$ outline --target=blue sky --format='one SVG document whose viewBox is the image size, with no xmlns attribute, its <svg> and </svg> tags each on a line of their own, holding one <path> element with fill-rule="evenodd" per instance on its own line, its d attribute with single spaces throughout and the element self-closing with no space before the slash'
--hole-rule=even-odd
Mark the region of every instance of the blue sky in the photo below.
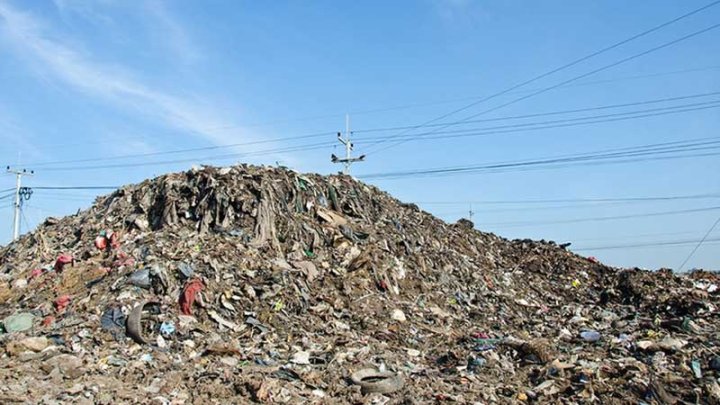
<svg viewBox="0 0 720 405">
<path fill-rule="evenodd" d="M 367 161 L 352 167 L 356 177 L 387 172 L 524 160 L 718 136 L 720 116 L 715 108 L 593 124 L 428 140 L 416 139 L 373 153 L 392 143 L 372 144 L 401 131 L 366 131 L 373 129 L 421 124 L 709 3 L 705 1 L 474 1 L 466 0 L 269 2 L 239 1 L 0 0 L 0 164 L 35 169 L 35 176 L 24 179 L 27 186 L 121 185 L 205 162 L 224 166 L 240 160 L 260 164 L 282 164 L 301 171 L 332 173 L 341 168 L 329 162 L 329 154 L 344 152 L 332 133 L 344 128 L 344 114 L 350 113 L 357 154 L 369 151 Z M 508 237 L 570 241 L 585 254 L 619 266 L 677 267 L 719 216 L 720 197 L 634 202 L 577 202 L 586 199 L 720 194 L 720 157 L 712 154 L 687 158 L 431 177 L 367 178 L 370 182 L 451 222 L 466 215 L 472 205 L 476 227 Z M 647 101 L 720 91 L 720 29 L 716 29 L 481 116 L 488 119 Z M 437 122 L 460 120 L 720 22 L 718 5 L 577 65 Z M 72 213 L 91 204 L 97 190 L 37 190 L 26 205 L 23 231 L 32 228 L 46 216 Z M 718 95 L 650 105 L 534 118 L 530 122 L 716 101 Z M 717 228 L 686 266 L 720 268 Z M 8 199 L 0 200 L 0 244 L 10 240 L 11 210 Z M 519 122 L 500 120 L 448 128 L 482 129 Z M 220 148 L 185 153 L 146 155 L 174 150 L 216 146 Z M 0 175 L 0 191 L 14 186 L 13 176 Z M 688 242 L 680 245 L 632 246 L 660 242 Z M 318 136 L 291 140 L 276 139 L 311 134 Z M 539 204 L 528 200 L 571 200 Z M 406 135 L 428 132 L 419 128 Z"/>
</svg>

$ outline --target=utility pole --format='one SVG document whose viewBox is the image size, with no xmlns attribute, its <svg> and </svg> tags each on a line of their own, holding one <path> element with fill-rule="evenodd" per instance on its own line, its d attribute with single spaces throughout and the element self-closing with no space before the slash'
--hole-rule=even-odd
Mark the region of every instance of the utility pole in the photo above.
<svg viewBox="0 0 720 405">
<path fill-rule="evenodd" d="M 338 158 L 335 154 L 331 154 L 331 163 L 344 163 L 344 174 L 349 175 L 350 169 L 351 164 L 357 162 L 364 161 L 366 155 L 362 155 L 356 158 L 351 157 L 351 153 L 353 149 L 353 145 L 351 141 L 350 120 L 349 114 L 346 114 L 346 126 L 345 135 L 344 139 L 341 132 L 337 133 L 338 140 L 345 146 L 346 155 L 345 158 Z"/>
<path fill-rule="evenodd" d="M 475 213 L 472 208 L 472 204 L 470 204 L 469 207 L 469 219 L 471 222 Z"/>
<path fill-rule="evenodd" d="M 15 174 L 16 178 L 15 201 L 14 205 L 13 228 L 13 241 L 17 240 L 19 236 L 20 224 L 20 213 L 22 198 L 29 199 L 32 192 L 31 188 L 21 187 L 21 180 L 22 176 L 32 176 L 35 172 L 32 170 L 28 171 L 27 169 L 17 170 L 11 170 L 10 166 L 7 166 L 7 173 Z"/>
</svg>

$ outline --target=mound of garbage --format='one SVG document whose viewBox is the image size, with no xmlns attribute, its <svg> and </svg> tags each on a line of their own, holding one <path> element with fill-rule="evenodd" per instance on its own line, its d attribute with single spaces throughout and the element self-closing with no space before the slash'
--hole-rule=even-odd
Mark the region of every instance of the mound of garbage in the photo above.
<svg viewBox="0 0 720 405">
<path fill-rule="evenodd" d="M 593 259 L 581 257 L 551 242 L 505 239 L 475 230 L 467 219 L 451 225 L 350 177 L 301 174 L 286 169 L 240 165 L 227 168 L 204 167 L 128 185 L 98 199 L 91 208 L 64 218 L 49 218 L 33 232 L 0 249 L 0 402 L 5 403 L 342 403 L 409 404 L 432 403 L 720 403 L 718 335 L 718 274 L 700 271 L 686 275 L 607 267 Z"/>
</svg>

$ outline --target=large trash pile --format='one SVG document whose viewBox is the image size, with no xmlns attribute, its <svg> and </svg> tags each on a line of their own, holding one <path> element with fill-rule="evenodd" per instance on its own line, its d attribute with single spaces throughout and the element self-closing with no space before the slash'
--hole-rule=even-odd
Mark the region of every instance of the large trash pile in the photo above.
<svg viewBox="0 0 720 405">
<path fill-rule="evenodd" d="M 718 335 L 718 275 L 704 271 L 678 277 L 670 272 L 613 269 L 565 250 L 552 242 L 512 241 L 475 230 L 466 219 L 451 225 L 350 177 L 301 174 L 283 169 L 241 165 L 228 168 L 204 168 L 158 177 L 99 198 L 91 208 L 61 219 L 50 218 L 34 232 L 0 250 L 0 351 L 0 403 L 319 403 L 419 404 L 424 403 L 645 403 L 649 404 L 720 403 Z"/>
</svg>

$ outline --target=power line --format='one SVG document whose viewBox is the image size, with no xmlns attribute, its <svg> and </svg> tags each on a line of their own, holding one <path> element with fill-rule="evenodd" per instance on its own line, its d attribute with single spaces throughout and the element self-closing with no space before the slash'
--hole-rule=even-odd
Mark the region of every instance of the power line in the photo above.
<svg viewBox="0 0 720 405">
<path fill-rule="evenodd" d="M 559 83 L 539 90 L 524 96 L 517 98 L 494 107 L 469 116 L 464 120 L 469 120 L 481 115 L 488 113 L 538 95 L 589 76 L 630 61 L 665 48 L 720 27 L 720 24 L 716 24 L 700 30 L 633 55 L 620 60 L 563 81 Z M 600 53 L 656 30 L 677 21 L 678 19 L 672 21 L 659 26 L 622 42 L 600 51 Z M 483 99 L 436 119 L 432 120 L 426 123 L 431 123 L 450 115 L 465 110 L 487 99 Z M 380 149 L 366 152 L 366 154 L 375 153 L 391 148 L 407 141 L 408 140 L 402 140 Z M 681 19 L 715 5 L 720 3 L 720 1 L 716 1 L 708 5 L 678 18 Z M 512 90 L 529 82 L 525 82 L 519 85 L 515 86 L 489 97 L 488 99 L 504 94 Z M 556 71 L 539 76 L 544 77 Z M 565 69 L 562 66 L 560 70 Z M 537 79 L 531 79 L 532 82 Z"/>
<path fill-rule="evenodd" d="M 612 198 L 578 198 L 556 199 L 514 200 L 477 200 L 455 201 L 423 201 L 415 202 L 416 204 L 439 205 L 456 205 L 479 204 L 537 204 L 560 203 L 587 203 L 610 202 L 627 202 L 650 201 L 671 201 L 693 199 L 720 198 L 720 193 L 712 194 L 699 194 L 687 195 L 665 196 L 622 197 Z"/>
<path fill-rule="evenodd" d="M 613 83 L 615 82 L 632 80 L 656 77 L 685 73 L 720 69 L 720 66 L 707 66 L 709 67 L 698 68 L 694 68 L 671 71 L 661 72 L 639 75 L 624 76 L 598 80 L 576 82 L 566 85 L 558 87 L 558 89 L 567 88 L 591 86 L 601 84 Z M 518 93 L 522 92 L 529 93 L 538 90 L 537 88 L 533 89 L 530 89 L 513 92 L 514 93 Z"/>
<path fill-rule="evenodd" d="M 247 142 L 232 144 L 219 145 L 202 147 L 179 149 L 167 151 L 152 152 L 137 154 L 130 154 L 115 156 L 102 157 L 57 161 L 38 162 L 33 164 L 35 166 L 44 166 L 57 164 L 80 163 L 102 161 L 155 156 L 174 154 L 179 154 L 192 152 L 214 150 L 245 146 L 256 145 L 284 141 L 323 137 L 330 135 L 335 135 L 335 132 L 322 132 L 317 133 L 276 138 L 258 141 Z"/>
<path fill-rule="evenodd" d="M 679 267 L 679 271 L 682 271 L 684 267 L 700 247 L 706 240 L 707 238 L 713 231 L 720 221 L 720 217 L 718 217 L 718 218 L 697 244 L 686 258 Z"/>
<path fill-rule="evenodd" d="M 73 198 L 94 199 L 99 195 L 96 191 L 91 193 L 77 192 L 82 190 L 69 190 L 35 190 L 40 196 L 45 197 L 52 197 Z M 91 189 L 87 191 L 92 191 Z"/>
<path fill-rule="evenodd" d="M 649 34 L 695 14 L 703 11 L 720 3 L 720 1 L 713 2 L 668 21 L 606 47 L 551 70 L 509 87 L 499 92 L 490 95 L 479 100 L 428 121 L 422 125 L 429 124 L 463 111 L 482 103 L 508 93 L 514 90 L 541 79 L 585 61 L 606 52 Z M 565 85 L 571 82 L 564 82 L 557 86 Z M 378 150 L 376 152 L 387 149 L 392 146 Z M 406 133 L 410 131 L 402 131 Z"/>
<path fill-rule="evenodd" d="M 482 136 L 486 135 L 519 132 L 530 130 L 552 129 L 600 123 L 630 120 L 711 109 L 720 107 L 720 99 L 708 102 L 695 103 L 666 107 L 589 116 L 558 120 L 549 120 L 489 127 L 469 128 L 460 130 L 440 131 L 433 131 L 411 135 L 387 137 L 368 137 L 359 139 L 370 140 L 395 139 L 416 140 L 420 141 L 427 140 Z"/>
<path fill-rule="evenodd" d="M 48 208 L 43 206 L 39 206 L 35 204 L 29 204 L 25 207 L 30 208 L 37 210 L 42 213 L 43 212 L 50 214 L 57 215 L 69 215 L 55 210 L 55 207 L 51 208 Z M 68 214 L 71 215 L 73 214 Z"/>
<path fill-rule="evenodd" d="M 589 86 L 616 82 L 681 74 L 695 72 L 699 72 L 720 69 L 720 66 L 706 66 L 679 70 L 665 71 L 638 75 L 624 76 L 606 79 L 573 83 L 563 86 L 559 88 L 567 88 Z M 476 100 L 485 96 L 473 96 L 447 100 L 441 100 L 432 102 L 407 104 L 366 110 L 360 110 L 351 112 L 352 115 L 370 114 L 375 113 L 435 105 L 462 102 L 460 101 Z M 306 121 L 344 116 L 344 113 L 331 114 L 291 118 L 284 120 L 268 122 L 243 124 L 227 126 L 203 128 L 202 131 L 210 131 L 219 129 L 257 127 L 297 121 Z M 112 141 L 103 141 L 101 142 L 87 142 L 72 144 L 52 145 L 54 144 L 35 145 L 33 149 L 54 149 L 60 147 L 94 144 L 104 144 Z M 324 132 L 315 134 L 301 135 L 298 137 L 316 137 L 331 135 L 335 132 Z M 508 94 L 519 93 L 526 93 L 535 91 L 538 89 L 529 89 L 509 92 Z M 235 145 L 220 145 L 221 148 L 246 145 L 246 143 Z M 283 138 L 274 138 L 262 142 L 269 142 L 283 140 Z M 101 158 L 104 160 L 108 159 L 123 158 L 122 156 L 113 156 L 106 158 Z M 39 162 L 32 165 L 43 165 L 47 162 Z M 171 153 L 181 153 L 186 150 L 179 150 Z M 164 154 L 170 152 L 159 152 Z"/>
<path fill-rule="evenodd" d="M 720 206 L 714 206 L 710 207 L 696 208 L 691 209 L 664 211 L 638 214 L 630 214 L 613 216 L 597 217 L 575 218 L 563 220 L 543 221 L 528 222 L 518 221 L 491 223 L 483 223 L 484 226 L 513 227 L 519 227 L 539 225 L 564 224 L 573 223 L 592 222 L 638 218 L 645 217 L 651 217 L 673 215 L 693 213 L 713 211 L 720 209 Z"/>
<path fill-rule="evenodd" d="M 518 212 L 541 211 L 565 211 L 573 209 L 596 209 L 599 207 L 608 207 L 617 208 L 615 207 L 631 204 L 636 204 L 640 201 L 629 201 L 625 202 L 608 202 L 594 203 L 590 205 L 581 203 L 568 205 L 549 205 L 551 206 L 541 205 L 517 206 L 509 208 L 482 208 L 474 211 L 474 214 L 483 214 L 503 212 Z M 464 215 L 468 213 L 468 211 L 447 211 L 445 212 L 431 212 L 437 216 L 443 216 Z"/>
<path fill-rule="evenodd" d="M 330 133 L 317 133 L 290 137 L 278 138 L 262 141 L 212 146 L 208 147 L 192 148 L 137 154 L 129 154 L 117 156 L 42 162 L 34 164 L 38 166 L 50 166 L 58 164 L 65 164 L 128 159 L 155 156 L 186 153 L 198 151 L 223 149 L 247 145 L 280 141 L 285 140 L 311 138 L 328 135 Z M 428 125 L 428 126 L 443 125 L 453 125 L 519 119 L 572 113 L 652 104 L 718 95 L 720 92 L 703 93 L 617 104 L 591 107 L 579 109 L 556 111 L 488 119 L 472 120 L 465 122 L 459 121 L 448 123 Z M 583 117 L 567 120 L 545 121 L 475 129 L 465 129 L 460 131 L 430 132 L 413 135 L 416 139 L 431 134 L 448 134 L 478 130 L 484 131 L 495 129 L 538 125 L 551 123 L 572 122 L 599 118 L 658 111 L 663 111 L 713 103 L 688 104 L 645 110 L 641 110 L 604 115 Z M 399 127 L 371 128 L 352 132 L 376 132 L 407 128 L 420 128 L 419 124 L 411 126 Z M 679 111 L 670 111 L 666 113 L 696 111 L 694 109 Z M 644 116 L 625 117 L 622 119 L 646 118 Z M 360 139 L 391 139 L 387 138 L 369 137 Z M 500 131 L 491 133 L 506 133 L 515 131 Z M 600 120 L 588 123 L 607 122 L 604 120 Z M 427 139 L 438 139 L 439 137 L 427 137 Z M 546 128 L 554 128 L 559 126 L 551 125 Z M 666 115 L 664 114 L 652 114 L 648 116 Z M 477 136 L 474 134 L 468 134 L 464 136 Z M 186 159 L 182 161 L 192 161 L 195 159 Z M 227 155 L 234 157 L 242 154 Z M 575 125 L 586 125 L 581 122 Z M 293 148 L 305 147 L 300 145 Z M 561 127 L 574 125 L 561 125 Z M 536 129 L 547 129 L 544 127 Z"/>
<path fill-rule="evenodd" d="M 593 251 L 602 250 L 625 249 L 632 248 L 651 247 L 676 246 L 687 245 L 700 242 L 697 240 L 674 240 L 676 241 L 653 242 L 647 243 L 625 244 L 614 245 L 596 246 L 576 248 L 572 249 L 574 251 Z M 720 237 L 715 239 L 704 240 L 706 242 L 720 242 Z"/>
<path fill-rule="evenodd" d="M 485 173 L 500 173 L 539 170 L 551 168 L 562 168 L 580 166 L 596 166 L 623 163 L 636 163 L 648 161 L 665 160 L 693 157 L 703 157 L 720 155 L 720 151 L 711 153 L 699 153 L 658 157 L 650 157 L 639 159 L 617 159 L 624 156 L 609 156 L 589 157 L 581 159 L 570 158 L 566 159 L 551 159 L 539 161 L 519 162 L 491 165 L 480 167 L 468 167 L 415 172 L 411 173 L 376 174 L 358 177 L 364 179 L 383 179 L 387 180 L 411 177 L 424 177 L 449 175 Z M 710 147 L 673 151 L 645 152 L 625 155 L 630 157 L 682 152 L 697 150 L 717 149 L 717 147 Z"/>
<path fill-rule="evenodd" d="M 685 69 L 672 71 L 658 72 L 640 75 L 636 75 L 612 78 L 600 80 L 588 81 L 577 83 L 572 83 L 558 88 L 565 88 L 580 87 L 611 83 L 615 82 L 632 80 L 665 76 L 685 73 L 714 70 L 720 69 L 720 66 L 705 66 L 707 67 Z M 462 101 L 477 100 L 486 96 L 470 96 L 461 98 L 435 101 L 430 102 L 409 104 L 352 112 L 350 113 L 354 115 L 368 114 L 421 107 L 444 104 L 457 103 Z M 529 93 L 538 90 L 536 87 L 532 89 L 512 91 L 506 94 Z M 340 114 L 336 114 L 329 117 L 335 117 L 340 116 Z M 326 118 L 324 117 L 315 117 L 318 118 Z M 430 124 L 426 126 L 434 126 Z"/>
<path fill-rule="evenodd" d="M 95 190 L 116 189 L 120 186 L 36 186 L 38 187 L 31 187 L 36 190 Z"/>
<path fill-rule="evenodd" d="M 709 66 L 676 70 L 659 72 L 637 75 L 626 76 L 568 84 L 559 88 L 565 88 L 589 86 L 616 82 L 681 74 L 686 73 L 707 71 L 720 69 L 720 66 Z M 470 96 L 458 98 L 417 103 L 403 104 L 348 112 L 352 115 L 361 115 L 431 106 L 436 105 L 456 103 L 464 101 L 477 100 L 488 96 Z M 270 126 L 278 124 L 294 122 L 309 121 L 332 118 L 342 117 L 346 113 L 334 113 L 336 114 L 317 115 L 291 118 L 266 122 L 252 123 L 211 128 L 206 128 L 205 130 L 236 128 L 245 128 L 265 126 Z M 505 94 L 526 93 L 536 91 L 537 89 L 532 89 L 512 91 Z"/>
<path fill-rule="evenodd" d="M 25 224 L 26 228 L 26 232 L 29 232 L 31 228 L 29 223 L 25 215 L 24 210 L 21 210 L 21 215 L 22 219 Z"/>
<path fill-rule="evenodd" d="M 673 45 L 680 42 L 694 37 L 720 27 L 720 24 L 716 24 L 711 26 L 694 32 L 679 38 L 649 49 L 593 70 L 583 74 L 566 80 L 558 84 L 544 88 L 530 94 L 510 101 L 500 105 L 473 115 L 467 118 L 470 119 L 486 113 L 491 112 L 512 104 L 543 93 L 556 88 L 564 84 L 570 83 L 580 79 L 622 64 L 638 58 Z"/>
<path fill-rule="evenodd" d="M 482 136 L 495 134 L 508 133 L 555 128 L 567 127 L 642 118 L 720 107 L 720 102 L 706 102 L 654 109 L 640 110 L 630 112 L 591 116 L 566 120 L 558 120 L 490 127 L 457 131 L 447 131 L 447 135 L 440 135 L 442 132 L 435 132 L 436 136 L 430 137 L 420 133 L 416 139 L 422 140 Z M 254 152 L 238 153 L 171 160 L 134 163 L 123 163 L 102 165 L 58 167 L 46 168 L 45 171 L 68 171 L 98 169 L 106 169 L 194 162 L 205 160 L 227 159 L 248 156 L 258 156 L 275 153 L 314 150 L 321 149 L 333 143 L 322 143 L 306 144 L 283 148 L 263 150 Z M 369 137 L 365 139 L 381 143 L 382 137 L 376 138 Z M 685 106 L 701 105 L 701 107 L 685 108 Z M 648 111 L 658 111 L 640 115 L 636 115 Z M 528 126 L 524 128 L 516 128 L 520 126 Z M 709 103 L 719 103 L 708 106 Z M 576 122 L 582 119 L 586 122 Z M 542 125 L 546 123 L 554 123 L 549 125 Z M 467 132 L 478 130 L 482 132 Z M 632 116 L 625 116 L 629 114 L 636 114 Z M 498 128 L 508 128 L 503 130 Z"/>
<path fill-rule="evenodd" d="M 602 207 L 622 205 L 627 203 L 599 203 L 592 205 L 581 204 L 552 206 L 529 206 L 505 208 L 482 208 L 473 210 L 473 214 L 483 215 L 482 214 L 505 212 L 516 212 L 523 211 L 521 212 L 536 211 L 551 211 L 566 210 L 578 208 L 585 209 L 595 209 L 600 206 Z M 465 215 L 469 213 L 466 209 L 462 211 L 455 211 L 433 212 L 433 215 L 440 216 Z"/>
<path fill-rule="evenodd" d="M 229 155 L 207 156 L 200 158 L 160 161 L 137 163 L 105 165 L 91 166 L 65 167 L 46 169 L 49 171 L 69 171 L 109 169 L 142 166 L 148 166 L 203 161 L 236 158 L 236 154 Z M 510 165 L 501 164 L 483 168 L 484 169 L 496 169 L 517 166 L 533 166 L 542 164 L 545 165 L 552 163 L 560 163 L 577 160 L 588 160 L 591 158 L 582 156 L 574 159 L 566 158 L 558 160 L 554 159 L 540 162 L 536 162 L 514 163 Z M 658 154 L 674 152 L 715 149 L 715 147 L 706 146 L 702 147 L 690 148 L 691 145 L 685 145 L 666 151 L 655 151 L 654 154 Z M 404 173 L 397 174 L 395 173 L 378 173 L 357 177 L 364 178 L 386 178 L 405 177 L 408 175 Z M 594 157 L 595 160 L 600 159 L 616 158 L 624 156 L 633 156 L 630 152 L 626 152 L 622 155 L 614 156 L 604 156 Z M 460 171 L 458 172 L 468 172 L 464 167 L 461 171 L 454 168 L 449 170 L 443 170 L 437 173 Z M 310 150 L 323 148 L 311 146 L 313 147 L 296 148 L 295 150 Z M 436 174 L 434 169 L 431 173 L 419 172 L 412 172 L 411 175 Z M 634 155 L 641 156 L 648 154 L 641 151 L 635 151 Z M 694 154 L 689 156 L 706 156 L 704 155 Z M 292 149 L 287 149 L 282 152 L 294 151 Z M 719 143 L 719 142 L 710 142 L 710 144 Z"/>
<path fill-rule="evenodd" d="M 75 163 L 111 160 L 171 154 L 176 154 L 198 151 L 219 149 L 252 145 L 256 142 L 243 143 L 173 150 L 169 151 L 153 152 L 145 154 L 131 154 L 84 159 L 33 163 L 33 165 L 40 166 L 62 163 Z M 685 73 L 720 69 L 720 66 L 708 66 L 703 67 L 628 76 L 569 84 L 560 88 L 587 86 L 623 81 L 672 75 Z M 432 102 L 411 104 L 352 112 L 356 115 L 433 105 L 443 104 L 483 98 L 479 96 Z M 257 142 L 260 143 L 272 142 L 295 139 L 322 137 L 333 134 L 332 131 L 281 138 L 275 138 Z M 387 130 L 418 128 L 418 124 L 404 127 L 373 128 L 353 132 L 373 132 Z M 303 117 L 286 120 L 288 122 L 292 121 L 334 117 L 343 115 L 339 113 L 312 117 Z M 523 116 L 476 120 L 472 120 L 467 122 L 480 122 L 501 120 L 515 118 L 519 118 Z M 273 123 L 262 123 L 258 124 L 237 125 L 237 127 L 268 125 Z M 47 148 L 56 148 L 62 145 L 47 145 Z M 429 124 L 425 127 L 439 126 L 444 124 Z M 528 89 L 520 92 L 532 92 L 538 89 Z M 550 115 L 562 113 L 558 111 L 545 114 Z M 46 149 L 41 145 L 36 145 L 36 149 Z M 219 128 L 207 128 L 204 130 L 210 130 Z M 89 143 L 83 143 L 75 145 L 86 145 Z M 68 144 L 62 144 L 67 148 Z M 517 91 L 509 93 L 517 93 Z M 604 107 L 596 107 L 600 109 Z"/>
<path fill-rule="evenodd" d="M 45 171 L 69 171 L 120 168 L 161 165 L 168 164 L 187 163 L 210 160 L 231 159 L 242 157 L 260 156 L 264 155 L 288 152 L 292 152 L 314 150 L 322 149 L 333 145 L 332 141 L 320 143 L 282 148 L 264 150 L 255 152 L 223 154 L 223 155 L 208 156 L 197 158 L 191 158 L 171 160 L 131 163 L 126 163 L 90 166 L 74 166 L 51 168 L 45 169 Z"/>
<path fill-rule="evenodd" d="M 511 129 L 504 129 L 490 130 L 481 128 L 458 131 L 435 132 L 433 137 L 433 133 L 420 134 L 417 136 L 405 137 L 401 139 L 421 141 L 443 139 L 451 139 L 513 133 L 532 131 L 536 131 L 548 129 L 563 128 L 603 123 L 616 122 L 654 117 L 719 108 L 720 108 L 720 103 L 700 107 L 677 109 L 669 111 L 632 115 L 626 115 L 627 113 L 619 113 L 613 115 L 622 115 L 615 118 L 587 119 L 582 120 L 578 119 L 557 120 L 557 124 L 542 125 L 539 123 L 531 123 L 502 126 L 502 127 Z M 366 138 L 370 140 L 382 138 Z"/>
<path fill-rule="evenodd" d="M 720 141 L 716 136 L 711 138 L 702 138 L 686 141 L 679 141 L 602 150 L 570 155 L 563 155 L 552 157 L 518 161 L 513 161 L 485 164 L 427 169 L 369 174 L 359 177 L 365 179 L 392 178 L 464 173 L 526 167 L 531 166 L 540 166 L 552 164 L 594 161 L 608 159 L 615 159 L 623 157 L 634 157 L 661 154 L 713 149 L 717 148 Z"/>
<path fill-rule="evenodd" d="M 424 127 L 432 127 L 448 125 L 456 125 L 485 122 L 501 121 L 519 119 L 532 118 L 546 116 L 567 114 L 617 108 L 653 104 L 697 98 L 707 97 L 716 95 L 720 95 L 720 92 L 708 92 L 679 96 L 662 98 L 617 104 L 606 105 L 574 109 L 510 116 L 472 120 L 464 120 L 424 125 L 420 124 L 416 125 L 363 129 L 352 131 L 355 133 L 360 133 L 390 131 L 405 129 L 418 129 Z"/>
<path fill-rule="evenodd" d="M 629 159 L 621 160 L 601 161 L 579 162 L 564 164 L 557 164 L 535 167 L 490 170 L 484 173 L 494 173 L 517 172 L 531 171 L 538 170 L 557 169 L 581 166 L 584 167 L 593 167 L 618 164 L 670 160 L 689 158 L 697 158 L 704 157 L 719 156 L 720 152 L 716 152 L 712 153 L 698 153 L 681 155 L 654 157 L 650 157 L 639 159 Z"/>
<path fill-rule="evenodd" d="M 460 171 L 456 173 L 450 172 L 445 172 L 426 174 L 422 173 L 418 176 L 396 176 L 382 177 L 379 179 L 389 180 L 410 177 L 419 177 L 442 176 L 456 175 L 460 174 L 497 173 L 520 172 L 540 170 L 565 168 L 581 166 L 588 167 L 627 163 L 637 163 L 651 161 L 671 160 L 684 158 L 718 156 L 720 152 L 715 152 L 711 153 L 698 153 L 679 155 L 627 159 L 617 159 L 618 157 L 591 159 L 572 161 L 566 163 L 560 162 L 533 162 L 522 164 L 506 165 L 508 166 L 485 168 L 488 170 L 482 170 L 476 169 L 472 170 Z M 638 154 L 637 156 L 658 154 L 667 152 L 657 152 Z"/>
<path fill-rule="evenodd" d="M 651 233 L 631 234 L 623 234 L 619 236 L 617 235 L 610 237 L 573 238 L 567 238 L 565 239 L 574 243 L 578 242 L 599 241 L 613 241 L 615 242 L 625 240 L 628 242 L 635 242 L 637 239 L 651 237 L 656 237 L 660 236 L 665 237 L 669 236 L 690 235 L 697 235 L 698 231 L 697 230 L 691 231 Z"/>
<path fill-rule="evenodd" d="M 53 201 L 61 201 L 84 202 L 91 202 L 95 200 L 98 196 L 86 197 L 81 197 L 70 195 L 53 195 L 41 194 L 38 198 L 45 199 Z"/>
</svg>

